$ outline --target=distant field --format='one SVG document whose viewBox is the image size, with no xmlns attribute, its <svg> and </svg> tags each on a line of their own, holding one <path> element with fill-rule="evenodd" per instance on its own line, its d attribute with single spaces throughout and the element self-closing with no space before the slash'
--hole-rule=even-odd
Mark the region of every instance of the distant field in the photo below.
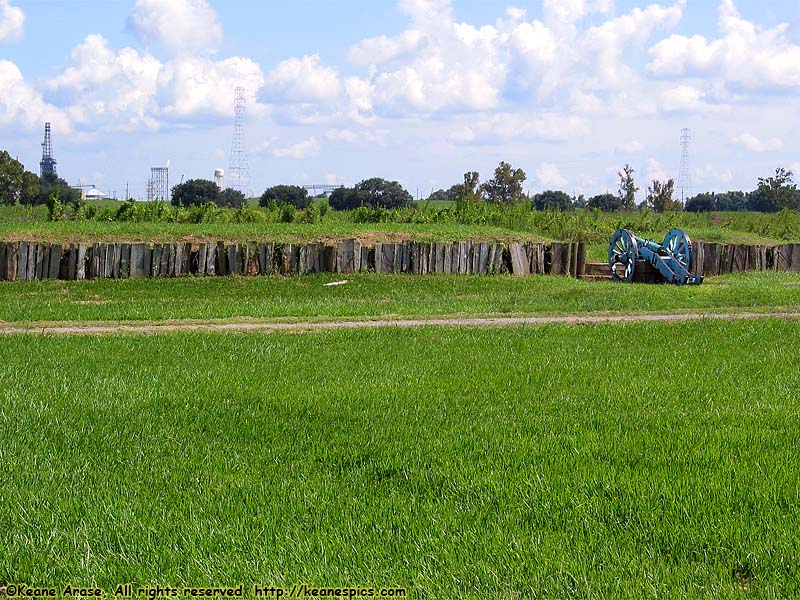
<svg viewBox="0 0 800 600">
<path fill-rule="evenodd" d="M 147 337 L 58 338 L 13 336 L 0 343 L 0 457 L 4 481 L 0 489 L 0 581 L 47 585 L 230 585 L 403 586 L 416 599 L 559 598 L 788 598 L 800 596 L 800 331 L 797 322 L 757 322 L 464 330 L 353 331 L 300 335 L 174 335 Z"/>
<path fill-rule="evenodd" d="M 212 277 L 206 278 L 99 280 L 76 282 L 50 281 L 0 283 L 0 321 L 58 321 L 67 320 L 132 321 L 177 319 L 372 318 L 391 316 L 492 315 L 534 315 L 603 313 L 628 314 L 651 312 L 696 311 L 714 312 L 796 310 L 800 307 L 800 285 L 784 285 L 800 281 L 800 273 L 749 272 L 709 279 L 699 287 L 685 287 L 612 284 L 608 282 L 586 282 L 564 277 L 459 276 L 441 275 L 426 276 L 358 274 L 348 275 L 326 274 L 290 277 Z M 326 288 L 323 284 L 344 278 L 349 284 Z"/>
</svg>

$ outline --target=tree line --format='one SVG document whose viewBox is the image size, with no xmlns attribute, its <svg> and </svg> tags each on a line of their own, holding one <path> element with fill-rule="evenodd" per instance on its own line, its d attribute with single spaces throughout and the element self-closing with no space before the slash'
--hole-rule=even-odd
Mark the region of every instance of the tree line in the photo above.
<svg viewBox="0 0 800 600">
<path fill-rule="evenodd" d="M 491 178 L 481 184 L 479 172 L 467 171 L 461 182 L 431 193 L 428 201 L 450 201 L 459 204 L 484 203 L 510 206 L 527 202 L 532 209 L 564 211 L 579 209 L 593 209 L 605 212 L 645 210 L 660 212 L 682 210 L 693 212 L 739 211 L 777 212 L 785 209 L 800 210 L 800 193 L 790 170 L 779 167 L 771 177 L 759 178 L 757 188 L 751 192 L 700 193 L 683 203 L 675 198 L 675 183 L 673 179 L 652 181 L 646 190 L 645 200 L 637 205 L 635 196 L 641 189 L 636 185 L 634 169 L 627 163 L 618 174 L 618 188 L 616 193 L 605 193 L 586 198 L 582 195 L 575 197 L 559 190 L 548 190 L 529 196 L 522 189 L 527 176 L 523 170 L 501 161 Z M 6 151 L 0 151 L 0 204 L 47 204 L 52 212 L 67 204 L 80 205 L 80 192 L 55 175 L 40 176 L 28 171 Z M 362 181 L 351 187 L 336 188 L 327 198 L 327 205 L 336 210 L 405 208 L 413 205 L 412 195 L 398 182 L 375 177 Z M 172 187 L 171 201 L 174 206 L 196 206 L 211 204 L 220 207 L 238 208 L 247 204 L 245 194 L 230 188 L 222 190 L 211 180 L 191 179 Z M 294 185 L 276 185 L 265 190 L 258 200 L 261 207 L 288 207 L 305 210 L 315 204 L 307 189 Z"/>
</svg>

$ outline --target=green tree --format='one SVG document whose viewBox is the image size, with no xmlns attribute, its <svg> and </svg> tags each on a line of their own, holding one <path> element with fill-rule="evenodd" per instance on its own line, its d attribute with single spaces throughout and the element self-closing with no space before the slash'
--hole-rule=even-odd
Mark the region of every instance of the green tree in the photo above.
<svg viewBox="0 0 800 600">
<path fill-rule="evenodd" d="M 231 188 L 226 188 L 220 192 L 219 201 L 219 206 L 226 206 L 235 208 L 239 208 L 241 206 L 246 205 L 246 198 L 245 194 L 238 190 Z"/>
<path fill-rule="evenodd" d="M 622 198 L 609 193 L 594 196 L 588 200 L 587 207 L 591 209 L 597 209 L 606 212 L 614 212 L 623 210 L 624 206 Z"/>
<path fill-rule="evenodd" d="M 793 181 L 793 172 L 789 170 L 779 167 L 773 176 L 766 178 L 759 178 L 758 188 L 751 195 L 748 209 L 763 212 L 777 212 L 785 208 L 792 209 L 800 209 L 800 199 L 796 184 Z"/>
<path fill-rule="evenodd" d="M 362 206 L 362 198 L 358 191 L 354 188 L 339 187 L 332 192 L 329 198 L 330 207 L 336 210 L 351 210 Z"/>
<path fill-rule="evenodd" d="M 60 202 L 64 205 L 70 204 L 75 205 L 80 202 L 81 192 L 78 190 L 69 186 L 68 182 L 54 174 L 46 174 L 39 179 L 39 187 L 38 192 L 30 203 L 39 205 L 44 204 L 48 204 L 52 195 L 56 194 Z"/>
<path fill-rule="evenodd" d="M 635 170 L 628 164 L 623 167 L 623 171 L 618 173 L 619 179 L 619 196 L 622 201 L 623 210 L 630 211 L 636 209 L 636 193 L 640 189 L 635 185 L 634 176 Z"/>
<path fill-rule="evenodd" d="M 716 200 L 714 192 L 710 193 L 701 193 L 687 200 L 685 204 L 685 210 L 688 212 L 711 212 L 716 210 Z"/>
<path fill-rule="evenodd" d="M 501 161 L 499 165 L 495 170 L 493 178 L 483 184 L 479 189 L 488 202 L 511 205 L 522 201 L 523 197 L 522 183 L 528 178 L 522 169 L 515 169 L 508 163 Z"/>
<path fill-rule="evenodd" d="M 480 200 L 479 182 L 480 178 L 479 173 L 471 171 L 464 173 L 463 182 L 462 184 L 457 184 L 456 199 L 467 202 L 476 202 Z"/>
<path fill-rule="evenodd" d="M 183 205 L 183 206 L 200 205 L 211 202 L 220 207 L 220 190 L 216 183 L 212 181 L 203 179 L 190 179 L 182 183 L 175 185 L 172 189 L 172 204 L 176 206 Z"/>
<path fill-rule="evenodd" d="M 538 194 L 533 197 L 533 206 L 535 210 L 548 210 L 569 211 L 572 207 L 572 200 L 569 195 L 562 191 L 552 191 L 548 190 Z"/>
<path fill-rule="evenodd" d="M 23 164 L 12 158 L 6 150 L 0 152 L 0 204 L 28 204 L 33 203 L 39 191 L 39 179 L 35 174 L 25 170 Z"/>
<path fill-rule="evenodd" d="M 661 212 L 679 210 L 681 206 L 681 201 L 673 200 L 674 186 L 674 180 L 670 179 L 665 182 L 654 180 L 647 191 L 647 207 L 657 212 Z"/>
<path fill-rule="evenodd" d="M 291 205 L 298 209 L 304 209 L 311 204 L 311 200 L 308 196 L 308 190 L 302 187 L 294 185 L 277 185 L 269 188 L 264 192 L 260 198 L 260 206 L 265 207 L 272 205 Z"/>
<path fill-rule="evenodd" d="M 359 197 L 362 201 L 364 206 L 377 207 L 378 206 L 389 209 L 411 206 L 413 200 L 412 196 L 396 181 L 390 181 L 380 178 L 369 178 L 355 185 Z"/>
</svg>

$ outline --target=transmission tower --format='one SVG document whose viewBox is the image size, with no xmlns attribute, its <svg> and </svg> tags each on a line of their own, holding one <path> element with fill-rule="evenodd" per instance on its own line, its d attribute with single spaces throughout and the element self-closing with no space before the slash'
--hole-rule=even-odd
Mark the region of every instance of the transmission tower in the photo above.
<svg viewBox="0 0 800 600">
<path fill-rule="evenodd" d="M 45 124 L 44 140 L 42 143 L 42 158 L 40 162 L 40 176 L 51 175 L 56 176 L 56 161 L 53 156 L 53 152 L 51 134 L 51 127 L 49 122 Z"/>
<path fill-rule="evenodd" d="M 689 148 L 691 140 L 691 134 L 690 129 L 685 128 L 681 130 L 681 159 L 678 186 L 681 196 L 681 201 L 683 202 L 690 197 L 692 192 L 691 187 L 691 180 L 689 164 Z"/>
<path fill-rule="evenodd" d="M 234 102 L 234 124 L 229 168 L 227 176 L 228 186 L 247 195 L 249 183 L 249 171 L 248 156 L 244 138 L 243 126 L 245 110 L 245 88 L 236 86 Z"/>
<path fill-rule="evenodd" d="M 148 200 L 169 200 L 169 185 L 168 166 L 166 167 L 151 167 L 150 189 L 149 189 Z"/>
</svg>

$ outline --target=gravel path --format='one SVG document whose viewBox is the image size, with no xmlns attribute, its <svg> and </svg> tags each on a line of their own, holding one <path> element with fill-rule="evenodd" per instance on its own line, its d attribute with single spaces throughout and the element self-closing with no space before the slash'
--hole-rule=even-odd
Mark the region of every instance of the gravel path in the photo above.
<svg viewBox="0 0 800 600">
<path fill-rule="evenodd" d="M 494 317 L 463 317 L 415 319 L 341 320 L 314 322 L 282 322 L 254 321 L 227 323 L 211 322 L 174 323 L 130 325 L 96 324 L 89 322 L 62 323 L 53 325 L 41 324 L 14 325 L 0 322 L 0 335 L 25 334 L 45 334 L 49 335 L 70 334 L 154 334 L 168 332 L 289 332 L 296 333 L 335 329 L 360 329 L 390 327 L 406 328 L 423 327 L 508 327 L 512 326 L 557 324 L 578 325 L 648 322 L 667 322 L 674 323 L 701 320 L 747 320 L 773 318 L 786 319 L 800 319 L 800 313 L 780 312 L 776 313 L 700 313 L 592 316 Z"/>
</svg>

